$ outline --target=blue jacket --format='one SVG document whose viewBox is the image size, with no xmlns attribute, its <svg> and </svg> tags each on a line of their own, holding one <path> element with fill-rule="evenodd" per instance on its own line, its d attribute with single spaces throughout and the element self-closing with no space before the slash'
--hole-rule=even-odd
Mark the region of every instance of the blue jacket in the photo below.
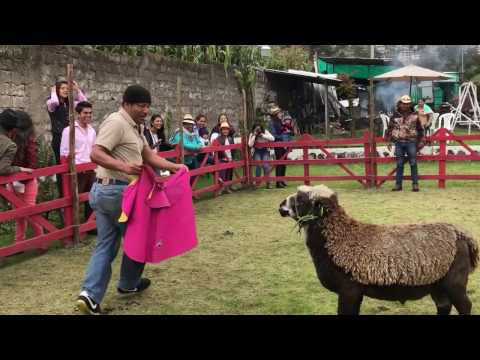
<svg viewBox="0 0 480 360">
<path fill-rule="evenodd" d="M 198 135 L 190 133 L 184 129 L 183 134 L 183 145 L 184 149 L 193 152 L 197 152 L 203 148 L 203 143 L 201 139 Z M 180 141 L 180 132 L 177 130 L 170 140 L 170 144 L 177 145 Z M 193 161 L 193 156 L 185 156 L 185 163 L 189 164 Z"/>
</svg>

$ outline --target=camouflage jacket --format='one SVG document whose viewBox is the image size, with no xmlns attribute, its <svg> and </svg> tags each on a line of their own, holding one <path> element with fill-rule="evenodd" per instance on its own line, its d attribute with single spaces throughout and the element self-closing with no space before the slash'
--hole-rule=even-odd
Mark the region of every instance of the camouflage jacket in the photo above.
<svg viewBox="0 0 480 360">
<path fill-rule="evenodd" d="M 403 115 L 399 112 L 395 112 L 391 118 L 389 122 L 387 130 L 385 136 L 387 141 L 396 142 L 404 142 L 411 141 L 418 142 L 422 139 L 424 135 L 424 131 L 420 121 L 416 112 L 411 112 L 407 114 Z"/>
<path fill-rule="evenodd" d="M 15 143 L 11 139 L 7 137 L 0 128 L 0 176 L 9 175 L 20 171 L 20 167 L 12 165 L 17 151 L 17 147 Z"/>
</svg>

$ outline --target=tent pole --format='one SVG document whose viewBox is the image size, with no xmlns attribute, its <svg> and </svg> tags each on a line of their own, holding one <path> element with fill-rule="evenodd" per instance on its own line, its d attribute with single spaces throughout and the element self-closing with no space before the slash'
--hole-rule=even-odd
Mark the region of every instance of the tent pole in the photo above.
<svg viewBox="0 0 480 360">
<path fill-rule="evenodd" d="M 370 177 L 367 181 L 368 188 L 372 188 L 376 187 L 376 174 L 377 170 L 376 163 L 376 146 L 375 142 L 376 138 L 374 122 L 375 118 L 374 99 L 374 91 L 373 78 L 369 78 L 369 131 L 370 139 L 369 137 L 370 157 Z"/>
<path fill-rule="evenodd" d="M 329 128 L 328 109 L 328 84 L 326 80 L 324 84 L 325 88 L 324 108 L 325 112 L 325 138 L 328 139 L 329 139 Z"/>
</svg>

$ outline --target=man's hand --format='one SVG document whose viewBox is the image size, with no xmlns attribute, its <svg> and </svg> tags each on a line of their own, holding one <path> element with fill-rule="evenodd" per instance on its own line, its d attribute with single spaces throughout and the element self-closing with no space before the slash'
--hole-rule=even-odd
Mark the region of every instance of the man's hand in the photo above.
<svg viewBox="0 0 480 360">
<path fill-rule="evenodd" d="M 392 150 L 392 145 L 390 142 L 387 146 L 387 149 L 390 153 Z"/>
<path fill-rule="evenodd" d="M 138 175 L 141 173 L 142 169 L 142 165 L 140 165 L 132 163 L 125 163 L 122 172 L 123 172 L 129 175 Z"/>
<path fill-rule="evenodd" d="M 419 152 L 425 147 L 425 143 L 423 140 L 421 141 L 417 144 L 417 152 Z"/>
<path fill-rule="evenodd" d="M 187 171 L 189 171 L 188 167 L 186 165 L 182 164 L 173 164 L 173 162 L 171 166 L 168 170 L 174 173 L 175 173 L 183 168 L 184 169 Z"/>
<path fill-rule="evenodd" d="M 74 91 L 78 91 L 79 87 L 76 81 L 72 81 L 73 85 L 73 89 Z"/>
</svg>

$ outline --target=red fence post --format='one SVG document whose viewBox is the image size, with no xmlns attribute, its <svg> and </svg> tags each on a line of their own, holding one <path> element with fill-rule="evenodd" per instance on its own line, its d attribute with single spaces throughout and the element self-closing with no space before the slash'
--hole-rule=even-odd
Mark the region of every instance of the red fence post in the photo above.
<svg viewBox="0 0 480 360">
<path fill-rule="evenodd" d="M 371 159 L 371 186 L 373 187 L 377 187 L 377 147 L 376 140 L 377 139 L 373 138 L 373 142 L 371 145 L 371 155 L 370 153 Z"/>
<path fill-rule="evenodd" d="M 444 189 L 446 184 L 446 178 L 445 180 L 446 172 L 446 159 L 447 153 L 446 142 L 447 142 L 445 137 L 446 135 L 446 130 L 442 127 L 439 132 L 436 134 L 440 137 L 439 141 L 440 145 L 439 150 L 439 176 L 438 187 Z"/>
<path fill-rule="evenodd" d="M 310 185 L 310 181 L 305 178 L 308 178 L 310 176 L 309 169 L 309 164 L 304 164 L 304 178 L 305 176 L 304 183 L 306 185 Z M 309 158 L 308 147 L 304 147 L 303 150 L 303 158 L 304 160 L 308 160 Z"/>
<path fill-rule="evenodd" d="M 245 182 L 247 187 L 251 185 L 250 161 L 250 154 L 247 135 L 246 134 L 241 137 L 242 150 L 243 156 L 243 160 L 245 164 L 244 177 L 245 175 Z"/>
<path fill-rule="evenodd" d="M 62 173 L 62 186 L 63 198 L 71 196 L 72 192 L 71 182 L 70 180 L 69 171 Z M 68 206 L 64 208 L 63 217 L 64 229 L 73 225 L 73 213 L 72 202 Z M 73 244 L 73 237 L 68 237 L 62 240 L 62 244 L 65 246 Z M 60 163 L 66 166 L 66 158 L 62 156 Z"/>
<path fill-rule="evenodd" d="M 368 131 L 365 131 L 363 136 L 364 144 L 364 156 L 365 176 L 367 189 L 371 187 L 371 163 L 370 158 L 371 154 L 370 141 L 370 136 Z"/>
<path fill-rule="evenodd" d="M 219 182 L 219 173 L 217 169 L 214 173 L 214 185 L 217 186 Z M 218 151 L 215 151 L 214 154 L 214 165 L 218 165 L 219 164 L 219 160 Z M 220 189 L 218 189 L 214 191 L 214 197 L 217 197 L 219 194 Z"/>
<path fill-rule="evenodd" d="M 306 178 L 310 176 L 310 170 L 309 172 L 310 164 L 304 164 L 304 184 L 306 185 L 310 185 L 311 181 L 307 179 Z M 303 134 L 298 140 L 299 142 L 306 141 L 310 141 L 315 140 L 312 135 L 307 134 Z M 309 160 L 309 154 L 308 152 L 309 148 L 310 147 L 306 146 L 302 148 L 303 150 L 303 160 Z"/>
</svg>

